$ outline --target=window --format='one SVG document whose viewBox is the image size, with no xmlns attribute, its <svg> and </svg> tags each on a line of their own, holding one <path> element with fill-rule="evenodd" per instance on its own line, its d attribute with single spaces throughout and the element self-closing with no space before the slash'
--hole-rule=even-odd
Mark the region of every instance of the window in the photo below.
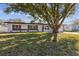
<svg viewBox="0 0 79 59">
<path fill-rule="evenodd" d="M 49 26 L 45 26 L 45 30 L 49 30 Z"/>
<path fill-rule="evenodd" d="M 36 25 L 28 25 L 29 30 L 38 30 L 38 26 Z"/>
<path fill-rule="evenodd" d="M 12 29 L 15 30 L 20 30 L 21 29 L 21 25 L 12 25 Z"/>
</svg>

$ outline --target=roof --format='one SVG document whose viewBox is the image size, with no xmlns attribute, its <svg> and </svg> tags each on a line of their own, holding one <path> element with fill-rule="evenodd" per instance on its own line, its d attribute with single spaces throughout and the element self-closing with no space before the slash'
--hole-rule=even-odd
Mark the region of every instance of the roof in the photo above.
<svg viewBox="0 0 79 59">
<path fill-rule="evenodd" d="M 39 25 L 37 24 L 42 25 L 47 25 L 49 24 L 39 23 L 32 23 L 20 22 L 5 22 L 3 23 L 14 24 L 35 24 Z M 66 24 L 62 24 L 62 26 L 68 25 Z"/>
<path fill-rule="evenodd" d="M 43 25 L 43 23 L 31 23 L 19 22 L 5 22 L 3 23 L 15 24 L 39 24 Z"/>
</svg>

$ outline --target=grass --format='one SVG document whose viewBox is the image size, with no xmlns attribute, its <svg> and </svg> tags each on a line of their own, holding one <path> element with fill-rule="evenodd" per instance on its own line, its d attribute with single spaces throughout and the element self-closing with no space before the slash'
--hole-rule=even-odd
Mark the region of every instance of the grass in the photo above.
<svg viewBox="0 0 79 59">
<path fill-rule="evenodd" d="M 78 56 L 79 56 L 79 35 L 73 34 L 69 34 L 59 33 L 58 36 L 58 42 L 56 43 L 50 41 L 51 37 L 51 34 L 50 33 L 40 32 L 34 32 L 30 33 L 12 33 L 0 34 L 0 55 L 3 56 L 41 56 L 39 55 L 44 56 L 68 56 L 66 55 L 75 56 L 73 55 Z"/>
</svg>

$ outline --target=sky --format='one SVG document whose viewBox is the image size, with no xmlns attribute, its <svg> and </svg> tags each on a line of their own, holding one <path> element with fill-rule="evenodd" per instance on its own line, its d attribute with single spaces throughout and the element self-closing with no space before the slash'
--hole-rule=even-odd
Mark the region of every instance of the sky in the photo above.
<svg viewBox="0 0 79 59">
<path fill-rule="evenodd" d="M 17 13 L 12 13 L 8 14 L 4 13 L 4 11 L 7 6 L 6 4 L 0 3 L 0 19 L 6 20 L 11 19 L 19 18 L 26 22 L 30 22 L 33 18 L 28 15 Z M 79 19 L 79 5 L 78 3 L 76 10 L 75 9 L 75 14 L 65 19 L 64 24 L 70 24 L 75 20 Z"/>
<path fill-rule="evenodd" d="M 5 4 L 0 4 L 0 19 L 4 20 L 13 19 L 17 19 L 15 18 L 21 19 L 26 22 L 30 22 L 32 19 L 32 17 L 28 15 L 26 15 L 22 13 L 13 13 L 13 12 L 9 14 L 7 14 L 3 11 L 6 9 L 7 5 Z"/>
</svg>

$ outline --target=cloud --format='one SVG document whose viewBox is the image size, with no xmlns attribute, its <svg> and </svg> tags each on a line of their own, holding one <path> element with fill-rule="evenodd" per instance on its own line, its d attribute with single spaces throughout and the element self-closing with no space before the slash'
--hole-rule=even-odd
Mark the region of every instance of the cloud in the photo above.
<svg viewBox="0 0 79 59">
<path fill-rule="evenodd" d="M 3 10 L 0 10 L 0 13 L 3 13 Z"/>
</svg>

